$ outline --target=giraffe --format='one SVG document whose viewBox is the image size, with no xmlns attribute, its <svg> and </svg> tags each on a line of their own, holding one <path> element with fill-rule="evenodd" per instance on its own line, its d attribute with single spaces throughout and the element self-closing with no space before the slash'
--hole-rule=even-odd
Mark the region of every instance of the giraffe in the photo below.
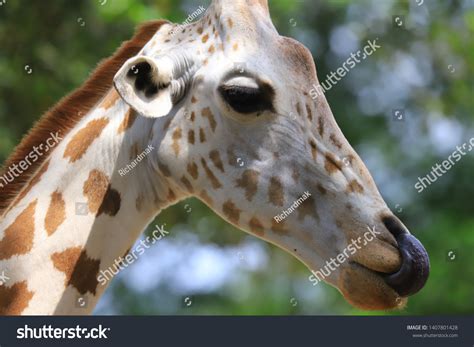
<svg viewBox="0 0 474 347">
<path fill-rule="evenodd" d="M 59 131 L 62 139 L 53 149 L 33 163 L 16 180 L 2 188 L 0 203 L 0 268 L 9 278 L 0 288 L 0 315 L 65 314 L 70 315 L 90 314 L 107 286 L 98 283 L 99 272 L 108 268 L 129 250 L 144 229 L 160 211 L 188 197 L 197 197 L 224 219 L 238 228 L 280 247 L 300 260 L 314 273 L 370 229 L 377 230 L 376 237 L 331 271 L 323 281 L 337 288 L 351 305 L 368 310 L 404 308 L 408 297 L 422 288 L 428 277 L 429 262 L 426 250 L 386 205 L 365 165 L 343 135 L 323 94 L 313 101 L 308 92 L 318 82 L 315 65 L 309 50 L 295 40 L 279 35 L 272 23 L 267 0 L 214 0 L 197 22 L 179 26 L 166 21 L 149 22 L 140 27 L 133 38 L 122 45 L 115 54 L 100 64 L 83 86 L 62 100 L 42 117 L 6 162 L 5 169 L 17 164 L 53 132 Z M 145 157 L 125 174 L 123 169 L 147 150 Z M 275 218 L 295 202 L 299 202 L 293 212 L 281 218 Z M 76 305 L 76 298 L 87 294 L 87 307 Z M 79 213 L 77 206 L 85 207 L 85 213 Z"/>
</svg>

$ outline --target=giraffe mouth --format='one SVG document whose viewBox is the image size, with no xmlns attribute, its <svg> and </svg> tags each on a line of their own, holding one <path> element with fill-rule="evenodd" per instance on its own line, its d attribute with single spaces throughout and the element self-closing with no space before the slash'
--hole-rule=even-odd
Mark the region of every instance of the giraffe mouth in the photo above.
<svg viewBox="0 0 474 347">
<path fill-rule="evenodd" d="M 413 235 L 404 233 L 400 235 L 397 240 L 402 258 L 402 264 L 400 268 L 397 272 L 383 276 L 386 283 L 396 291 L 401 296 L 406 297 L 415 294 L 423 288 L 428 278 L 429 274 L 430 266 L 428 254 L 422 244 Z"/>
<path fill-rule="evenodd" d="M 374 310 L 380 310 L 402 308 L 407 301 L 407 297 L 413 295 L 422 289 L 428 279 L 430 267 L 429 258 L 426 250 L 420 242 L 407 229 L 393 214 L 382 217 L 382 221 L 387 230 L 392 234 L 395 242 L 388 242 L 386 237 L 384 241 L 384 251 L 380 248 L 373 248 L 368 252 L 364 252 L 365 256 L 352 257 L 346 267 L 342 269 L 338 282 L 338 287 L 346 299 L 355 306 L 363 309 Z M 377 244 L 378 240 L 372 243 Z"/>
<path fill-rule="evenodd" d="M 397 242 L 401 257 L 401 266 L 399 270 L 390 274 L 381 274 L 387 284 L 397 292 L 400 296 L 405 297 L 412 295 L 416 293 L 423 288 L 428 278 L 430 269 L 430 265 L 428 253 L 420 241 L 411 234 L 398 219 L 392 216 L 387 216 L 382 219 L 385 226 L 394 236 Z"/>
</svg>

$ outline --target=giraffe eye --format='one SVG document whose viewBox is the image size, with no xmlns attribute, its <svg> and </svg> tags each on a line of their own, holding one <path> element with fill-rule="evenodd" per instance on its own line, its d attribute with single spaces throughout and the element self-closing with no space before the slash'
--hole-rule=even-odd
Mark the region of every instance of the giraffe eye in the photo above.
<svg viewBox="0 0 474 347">
<path fill-rule="evenodd" d="M 272 100 L 273 98 L 273 89 L 269 86 L 262 86 L 254 81 L 246 81 L 241 78 L 237 78 L 223 85 L 218 88 L 219 92 L 226 103 L 238 113 L 247 114 L 260 112 L 268 110 L 273 110 Z"/>
</svg>

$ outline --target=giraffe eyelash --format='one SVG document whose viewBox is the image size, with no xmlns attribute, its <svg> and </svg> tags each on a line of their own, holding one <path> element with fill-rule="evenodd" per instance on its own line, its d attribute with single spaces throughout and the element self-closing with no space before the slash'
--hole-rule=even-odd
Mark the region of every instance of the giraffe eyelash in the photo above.
<svg viewBox="0 0 474 347">
<path fill-rule="evenodd" d="M 219 92 L 226 103 L 234 110 L 239 113 L 246 114 L 257 113 L 265 111 L 273 111 L 273 99 L 274 91 L 270 86 L 266 87 L 261 86 L 253 87 L 237 85 L 231 85 L 223 85 L 218 88 Z"/>
</svg>

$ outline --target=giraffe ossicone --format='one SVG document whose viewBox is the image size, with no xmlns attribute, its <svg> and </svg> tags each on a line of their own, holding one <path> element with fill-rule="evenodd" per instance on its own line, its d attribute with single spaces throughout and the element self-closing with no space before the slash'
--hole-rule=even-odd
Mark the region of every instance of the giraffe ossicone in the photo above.
<svg viewBox="0 0 474 347">
<path fill-rule="evenodd" d="M 337 288 L 352 305 L 365 309 L 390 309 L 403 307 L 407 297 L 423 287 L 429 273 L 429 261 L 426 251 L 387 207 L 365 165 L 342 134 L 323 95 L 314 100 L 308 95 L 312 85 L 319 83 L 311 53 L 299 42 L 279 35 L 271 21 L 266 0 L 214 0 L 199 21 L 182 26 L 165 22 L 148 22 L 109 59 L 102 63 L 81 88 L 66 98 L 45 115 L 7 161 L 6 166 L 16 165 L 33 147 L 45 140 L 50 132 L 60 127 L 63 140 L 15 181 L 0 190 L 0 273 L 8 273 L 9 280 L 0 287 L 0 314 L 83 314 L 91 312 L 106 288 L 98 282 L 98 275 L 126 254 L 145 228 L 161 210 L 190 196 L 198 197 L 224 219 L 241 229 L 278 246 L 296 257 L 314 272 L 331 262 L 363 236 L 369 225 L 379 232 L 371 241 L 347 255 L 347 261 L 338 263 L 323 280 Z M 154 148 L 129 173 L 123 174 L 118 171 L 127 167 L 147 148 Z M 279 222 L 274 219 L 296 201 L 300 201 L 292 212 Z M 77 297 L 88 296 L 86 304 L 77 305 Z"/>
</svg>

